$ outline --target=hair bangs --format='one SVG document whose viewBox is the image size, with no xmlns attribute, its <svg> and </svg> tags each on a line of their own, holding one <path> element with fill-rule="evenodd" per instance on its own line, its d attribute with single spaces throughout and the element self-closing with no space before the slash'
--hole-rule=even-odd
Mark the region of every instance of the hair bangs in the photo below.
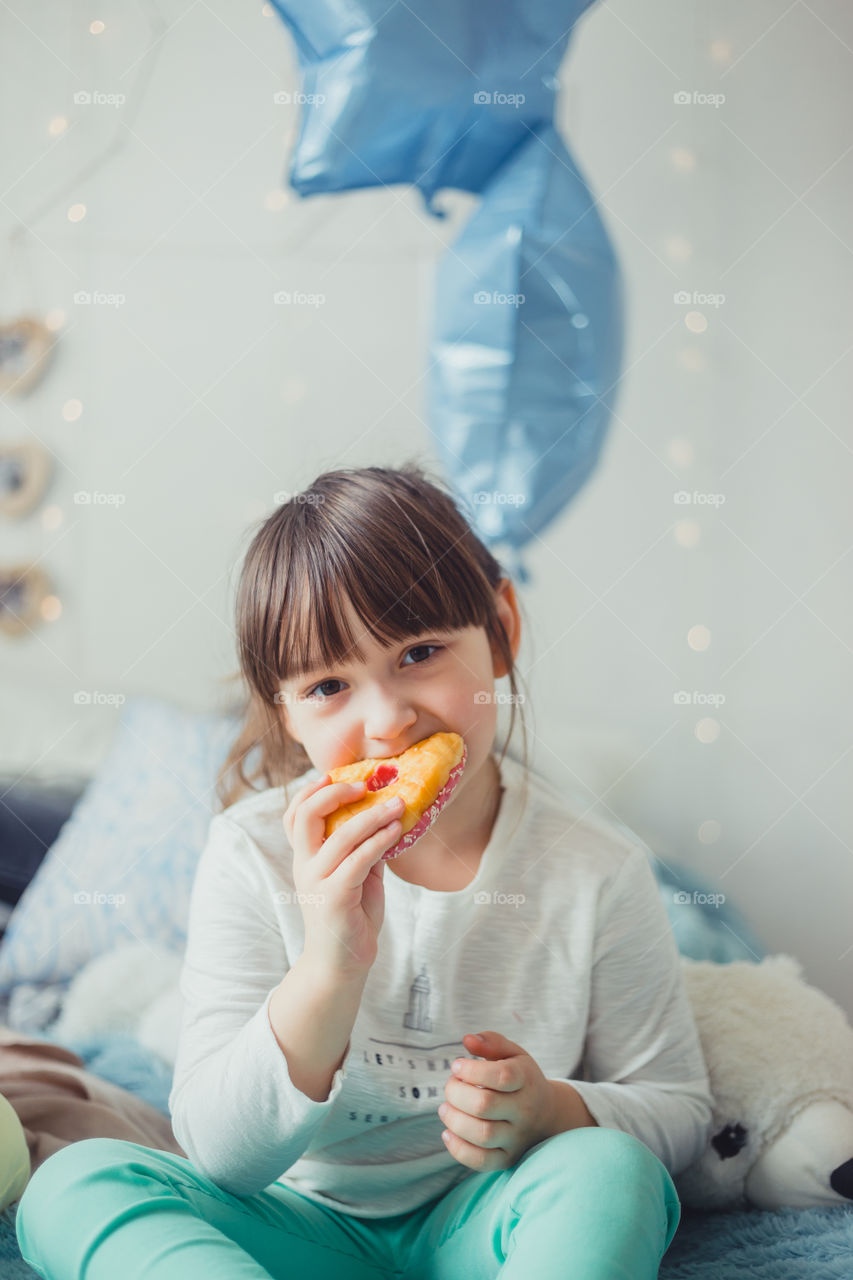
<svg viewBox="0 0 853 1280">
<path fill-rule="evenodd" d="M 488 622 L 490 585 L 484 575 L 470 570 L 470 557 L 447 545 L 446 537 L 434 548 L 414 525 L 396 523 L 393 533 L 374 520 L 366 519 L 342 526 L 331 521 L 300 545 L 302 564 L 292 564 L 280 640 L 279 669 L 282 682 L 367 657 L 360 641 L 368 634 L 387 647 L 432 631 L 449 632 Z M 348 602 L 359 625 L 354 631 L 344 602 Z M 318 508 L 311 513 L 317 520 Z"/>
</svg>

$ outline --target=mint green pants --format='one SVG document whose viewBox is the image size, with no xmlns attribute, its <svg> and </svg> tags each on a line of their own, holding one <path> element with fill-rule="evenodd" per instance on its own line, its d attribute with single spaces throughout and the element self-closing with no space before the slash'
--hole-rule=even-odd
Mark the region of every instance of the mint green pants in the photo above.
<svg viewBox="0 0 853 1280">
<path fill-rule="evenodd" d="M 120 1139 L 82 1139 L 56 1152 L 35 1171 L 18 1205 L 17 1234 L 23 1258 L 46 1280 L 309 1280 L 463 1280 L 653 1280 L 680 1220 L 680 1203 L 668 1170 L 643 1142 L 620 1130 L 587 1126 L 559 1134 L 530 1148 L 511 1169 L 471 1174 L 445 1194 L 410 1212 L 374 1219 L 349 1215 L 316 1203 L 280 1182 L 248 1197 L 233 1196 L 198 1172 L 188 1159 Z"/>
</svg>

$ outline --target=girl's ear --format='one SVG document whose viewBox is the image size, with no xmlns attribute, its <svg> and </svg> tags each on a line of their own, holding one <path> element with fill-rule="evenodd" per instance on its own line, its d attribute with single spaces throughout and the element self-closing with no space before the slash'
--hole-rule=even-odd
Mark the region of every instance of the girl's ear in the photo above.
<svg viewBox="0 0 853 1280">
<path fill-rule="evenodd" d="M 496 589 L 496 609 L 508 636 L 512 654 L 514 661 L 519 651 L 521 635 L 521 619 L 513 582 L 505 577 L 500 579 Z M 496 679 L 508 674 L 508 669 L 500 650 L 492 646 L 493 662 L 493 673 Z"/>
</svg>

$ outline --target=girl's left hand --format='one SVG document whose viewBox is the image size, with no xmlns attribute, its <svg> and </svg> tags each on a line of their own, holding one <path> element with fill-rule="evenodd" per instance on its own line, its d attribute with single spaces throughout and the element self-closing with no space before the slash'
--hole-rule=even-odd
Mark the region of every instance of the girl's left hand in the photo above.
<svg viewBox="0 0 853 1280">
<path fill-rule="evenodd" d="M 505 1169 L 514 1165 L 528 1149 L 550 1135 L 553 1089 L 536 1062 L 522 1047 L 496 1032 L 485 1032 L 481 1042 L 472 1035 L 462 1037 L 470 1052 L 492 1060 L 460 1059 L 461 1071 L 449 1077 L 445 1089 L 444 1111 L 441 1118 L 449 1135 L 445 1142 L 448 1151 L 459 1163 L 479 1172 Z"/>
</svg>

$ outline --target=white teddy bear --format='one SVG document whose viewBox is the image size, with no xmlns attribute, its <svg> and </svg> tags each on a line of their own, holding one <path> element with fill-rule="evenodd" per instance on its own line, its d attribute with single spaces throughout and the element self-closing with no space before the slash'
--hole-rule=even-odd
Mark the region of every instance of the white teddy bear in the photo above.
<svg viewBox="0 0 853 1280">
<path fill-rule="evenodd" d="M 762 1208 L 850 1205 L 853 1200 L 853 1031 L 842 1009 L 825 993 L 803 981 L 801 964 L 791 956 L 779 954 L 756 963 L 741 961 L 722 964 L 681 958 L 685 983 L 705 1057 L 714 1102 L 712 1140 L 700 1159 L 673 1179 L 683 1204 L 704 1209 L 742 1208 L 749 1204 Z"/>
</svg>

